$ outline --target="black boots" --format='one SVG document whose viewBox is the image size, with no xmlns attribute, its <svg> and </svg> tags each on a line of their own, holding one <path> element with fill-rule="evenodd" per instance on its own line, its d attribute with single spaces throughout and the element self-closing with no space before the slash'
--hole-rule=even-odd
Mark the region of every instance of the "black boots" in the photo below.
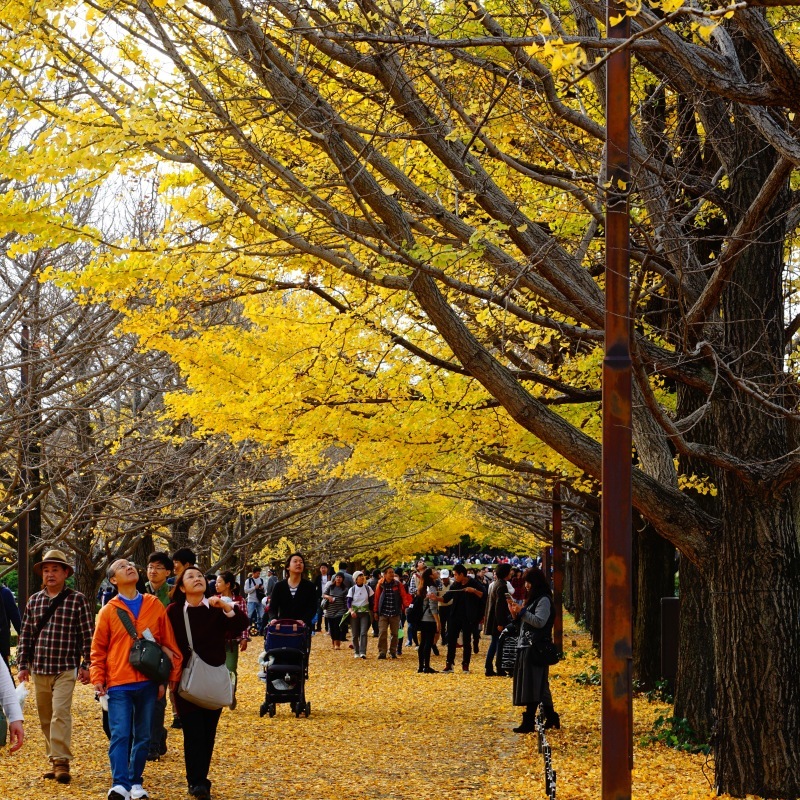
<svg viewBox="0 0 800 800">
<path fill-rule="evenodd" d="M 517 727 L 513 728 L 514 733 L 530 733 L 535 732 L 535 726 L 536 712 L 524 711 L 522 717 L 522 723 Z M 550 708 L 542 707 L 544 719 L 544 728 L 548 729 L 552 728 L 556 729 L 560 729 L 560 718 L 558 713 L 551 707 Z"/>
<path fill-rule="evenodd" d="M 551 707 L 549 708 L 542 706 L 545 721 L 544 724 L 544 728 L 548 729 L 552 728 L 556 729 L 560 729 L 560 715 Z"/>
<path fill-rule="evenodd" d="M 522 717 L 522 723 L 517 727 L 513 728 L 513 732 L 518 733 L 530 733 L 535 732 L 535 714 L 527 711 L 524 711 Z"/>
</svg>

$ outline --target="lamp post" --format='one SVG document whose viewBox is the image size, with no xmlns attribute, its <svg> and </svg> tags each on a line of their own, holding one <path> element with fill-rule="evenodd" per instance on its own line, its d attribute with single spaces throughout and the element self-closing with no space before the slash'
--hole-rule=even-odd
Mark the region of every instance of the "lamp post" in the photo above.
<svg viewBox="0 0 800 800">
<path fill-rule="evenodd" d="M 630 112 L 630 57 L 628 48 L 622 48 L 608 59 L 606 78 L 606 175 L 607 197 L 605 226 L 606 270 L 605 356 L 603 361 L 602 545 L 602 609 L 601 642 L 602 672 L 601 752 L 603 800 L 629 800 L 631 795 L 632 745 L 632 681 L 631 492 L 631 387 L 629 273 L 630 252 L 628 194 L 630 179 L 629 144 Z M 606 36 L 624 40 L 630 37 L 630 24 L 624 4 L 608 0 L 606 17 Z"/>
<path fill-rule="evenodd" d="M 27 322 L 23 322 L 21 327 L 20 350 L 21 357 L 20 378 L 20 394 L 23 411 L 21 430 L 21 468 L 22 472 L 21 491 L 22 502 L 25 508 L 19 519 L 17 527 L 17 564 L 18 580 L 17 601 L 21 610 L 26 607 L 29 594 L 29 552 L 30 530 L 29 488 L 28 449 L 28 405 L 30 350 L 30 331 Z"/>
</svg>

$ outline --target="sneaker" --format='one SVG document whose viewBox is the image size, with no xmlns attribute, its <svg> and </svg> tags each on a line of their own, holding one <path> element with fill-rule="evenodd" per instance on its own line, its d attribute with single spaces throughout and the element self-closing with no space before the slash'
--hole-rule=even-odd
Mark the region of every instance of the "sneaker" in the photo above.
<svg viewBox="0 0 800 800">
<path fill-rule="evenodd" d="M 392 659 L 396 659 L 398 658 L 398 654 L 394 653 L 391 653 L 390 655 Z"/>
<path fill-rule="evenodd" d="M 108 800 L 130 800 L 130 794 L 125 788 L 120 785 L 116 785 L 110 789 L 107 795 Z"/>
<path fill-rule="evenodd" d="M 446 666 L 442 671 L 442 673 L 453 673 L 453 669 L 452 665 L 446 665 Z"/>
<path fill-rule="evenodd" d="M 378 660 L 384 660 L 387 658 L 386 653 L 379 653 L 378 658 Z"/>
<path fill-rule="evenodd" d="M 362 659 L 366 659 L 366 655 L 364 654 L 360 654 L 359 658 Z"/>
<path fill-rule="evenodd" d="M 142 798 L 148 798 L 149 796 L 147 792 L 141 784 L 134 784 L 131 789 L 130 794 L 131 800 L 139 800 Z"/>
<path fill-rule="evenodd" d="M 356 653 L 354 653 L 354 657 L 355 659 L 359 659 L 361 657 L 360 654 Z"/>
<path fill-rule="evenodd" d="M 462 666 L 462 672 L 464 673 L 468 673 L 470 672 L 469 667 L 465 666 Z"/>
<path fill-rule="evenodd" d="M 180 717 L 175 713 L 171 724 L 171 728 L 176 729 L 181 729 L 182 725 Z M 265 676 L 266 678 L 266 673 Z"/>
</svg>

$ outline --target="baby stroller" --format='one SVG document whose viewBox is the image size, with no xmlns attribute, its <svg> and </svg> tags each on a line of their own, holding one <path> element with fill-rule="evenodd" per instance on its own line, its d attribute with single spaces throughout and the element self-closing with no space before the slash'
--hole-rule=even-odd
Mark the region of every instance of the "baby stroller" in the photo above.
<svg viewBox="0 0 800 800">
<path fill-rule="evenodd" d="M 308 626 L 298 620 L 273 620 L 265 629 L 264 675 L 266 686 L 266 695 L 259 711 L 261 717 L 268 713 L 271 718 L 275 715 L 277 703 L 289 703 L 291 709 L 298 718 L 302 713 L 306 718 L 310 716 L 311 704 L 305 700 L 305 682 L 308 676 L 309 643 L 310 635 Z"/>
</svg>

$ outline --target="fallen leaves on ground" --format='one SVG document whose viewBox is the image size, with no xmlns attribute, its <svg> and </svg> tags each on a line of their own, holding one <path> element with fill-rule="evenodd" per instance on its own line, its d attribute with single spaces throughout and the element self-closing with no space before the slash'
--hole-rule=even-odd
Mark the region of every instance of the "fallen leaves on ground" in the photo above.
<svg viewBox="0 0 800 800">
<path fill-rule="evenodd" d="M 262 800 L 266 797 L 343 800 L 414 800 L 425 798 L 513 800 L 545 798 L 543 764 L 534 735 L 520 736 L 510 730 L 519 722 L 520 710 L 510 706 L 511 680 L 484 677 L 483 667 L 488 640 L 484 640 L 468 674 L 417 674 L 417 651 L 407 649 L 399 660 L 377 661 L 376 639 L 369 638 L 368 660 L 355 660 L 349 648 L 333 651 L 325 634 L 314 636 L 306 698 L 313 705 L 310 718 L 295 718 L 288 705 L 278 705 L 275 718 L 258 717 L 265 685 L 255 677 L 262 640 L 257 638 L 240 658 L 238 708 L 223 712 L 210 774 L 213 796 L 222 800 Z M 557 777 L 557 800 L 590 800 L 600 797 L 600 687 L 575 683 L 575 676 L 598 664 L 587 635 L 565 617 L 565 659 L 551 669 L 551 686 L 563 729 L 548 731 Z M 78 685 L 75 690 L 72 783 L 65 787 L 40 778 L 47 765 L 32 696 L 26 704 L 26 744 L 18 754 L 0 753 L 0 800 L 31 800 L 44 794 L 51 800 L 103 800 L 110 786 L 107 741 L 102 731 L 101 711 L 91 688 Z M 705 756 L 677 752 L 660 744 L 643 746 L 638 742 L 652 727 L 655 717 L 668 707 L 634 699 L 635 718 L 633 796 L 650 800 L 706 800 L 715 796 L 710 783 L 713 774 Z M 146 767 L 144 784 L 153 800 L 174 800 L 186 798 L 181 730 L 169 730 L 168 755 Z M 431 659 L 436 669 L 444 668 L 444 657 Z"/>
</svg>

